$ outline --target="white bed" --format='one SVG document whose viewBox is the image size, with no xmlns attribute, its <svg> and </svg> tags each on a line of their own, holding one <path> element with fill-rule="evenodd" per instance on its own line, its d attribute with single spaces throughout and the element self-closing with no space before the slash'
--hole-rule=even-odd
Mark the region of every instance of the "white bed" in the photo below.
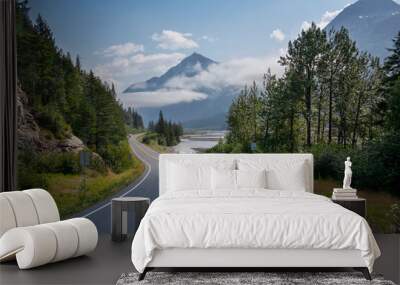
<svg viewBox="0 0 400 285">
<path fill-rule="evenodd" d="M 309 154 L 193 154 L 187 155 L 169 154 L 160 156 L 159 166 L 160 184 L 160 197 L 153 202 L 141 223 L 132 243 L 132 261 L 137 270 L 145 274 L 148 269 L 156 267 L 280 267 L 348 267 L 361 268 L 367 279 L 372 270 L 374 261 L 381 254 L 367 223 L 362 217 L 333 203 L 327 198 L 313 194 L 313 157 Z M 254 188 L 254 179 L 247 179 L 262 173 L 260 169 L 266 173 L 267 186 Z M 207 178 L 204 174 L 209 166 L 215 171 L 211 188 L 206 184 Z M 198 167 L 199 175 L 191 177 L 187 169 Z M 235 173 L 235 187 L 227 183 L 230 173 Z M 229 174 L 226 179 L 222 179 L 225 172 Z M 238 185 L 251 186 L 238 188 Z"/>
</svg>

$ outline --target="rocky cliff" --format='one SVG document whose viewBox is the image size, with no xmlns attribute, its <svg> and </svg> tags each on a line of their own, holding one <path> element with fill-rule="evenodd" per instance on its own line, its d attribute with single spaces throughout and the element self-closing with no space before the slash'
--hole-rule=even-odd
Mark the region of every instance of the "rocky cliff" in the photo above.
<svg viewBox="0 0 400 285">
<path fill-rule="evenodd" d="M 17 91 L 17 121 L 18 149 L 26 150 L 27 149 L 33 149 L 37 151 L 75 152 L 78 152 L 84 149 L 85 145 L 79 138 L 72 134 L 67 138 L 61 140 L 54 138 L 49 131 L 40 128 L 30 107 L 29 104 L 27 95 L 18 86 Z"/>
</svg>

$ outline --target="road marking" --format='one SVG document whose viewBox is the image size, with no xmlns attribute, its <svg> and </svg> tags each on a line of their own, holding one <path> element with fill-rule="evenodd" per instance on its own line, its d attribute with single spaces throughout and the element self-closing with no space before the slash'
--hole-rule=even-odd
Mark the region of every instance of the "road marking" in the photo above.
<svg viewBox="0 0 400 285">
<path fill-rule="evenodd" d="M 149 147 L 140 144 L 139 142 L 138 144 L 138 148 L 140 149 L 146 154 L 150 157 L 154 159 L 154 160 L 158 160 L 159 158 L 155 156 L 152 155 L 151 152 L 147 151 L 151 149 L 146 149 Z"/>
<path fill-rule="evenodd" d="M 135 139 L 139 136 L 133 136 L 138 145 L 138 149 L 139 148 L 150 157 L 156 160 L 160 159 L 159 158 L 160 153 L 157 152 L 152 149 L 144 144 L 139 142 L 139 140 Z M 153 153 L 157 155 L 155 156 L 153 156 Z"/>
<path fill-rule="evenodd" d="M 131 189 L 120 196 L 118 197 L 123 197 L 130 193 L 143 183 L 147 178 L 150 174 L 152 169 L 151 165 L 140 155 L 136 151 L 132 146 L 132 150 L 135 154 L 142 162 L 146 164 L 148 170 L 144 177 Z M 111 205 L 111 201 L 103 205 L 82 216 L 83 217 L 87 218 L 89 216 Z"/>
</svg>

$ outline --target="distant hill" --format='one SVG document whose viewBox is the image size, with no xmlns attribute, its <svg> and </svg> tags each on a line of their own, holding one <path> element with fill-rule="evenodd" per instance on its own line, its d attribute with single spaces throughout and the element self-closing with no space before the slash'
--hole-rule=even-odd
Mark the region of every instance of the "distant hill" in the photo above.
<svg viewBox="0 0 400 285">
<path fill-rule="evenodd" d="M 226 87 L 218 90 L 212 89 L 206 86 L 200 86 L 195 91 L 203 93 L 209 96 L 205 99 L 173 104 L 161 107 L 154 107 L 139 108 L 138 110 L 143 117 L 145 123 L 158 118 L 159 111 L 162 110 L 165 118 L 171 120 L 182 123 L 185 128 L 208 129 L 220 130 L 226 128 L 225 117 L 227 111 L 233 99 L 240 91 L 235 87 Z M 195 53 L 185 58 L 178 64 L 159 77 L 154 77 L 146 81 L 132 84 L 124 92 L 124 96 L 135 96 L 135 92 L 146 92 L 169 89 L 166 83 L 174 78 L 185 77 L 192 77 L 199 74 L 200 72 L 205 71 L 212 65 L 218 63 L 198 53 Z"/>
<path fill-rule="evenodd" d="M 332 29 L 339 30 L 342 26 L 348 29 L 351 37 L 355 40 L 359 49 L 370 53 L 381 58 L 382 60 L 387 57 L 389 53 L 386 49 L 392 47 L 392 40 L 400 30 L 400 5 L 391 0 L 360 0 L 355 3 L 347 7 L 329 23 L 325 29 L 328 31 Z"/>
<path fill-rule="evenodd" d="M 144 82 L 135 83 L 128 87 L 123 93 L 129 93 L 149 91 L 154 91 L 163 88 L 165 85 L 165 83 L 174 78 L 182 76 L 188 77 L 192 77 L 198 74 L 202 71 L 207 69 L 212 64 L 218 63 L 202 55 L 197 53 L 193 53 L 193 54 L 185 58 L 177 65 L 171 68 L 165 73 L 159 77 L 154 77 Z"/>
<path fill-rule="evenodd" d="M 226 116 L 228 115 L 225 113 L 219 113 L 217 114 L 212 116 L 205 119 L 192 120 L 188 121 L 185 122 L 184 127 L 188 129 L 195 129 L 216 130 L 223 130 L 227 129 Z"/>
</svg>

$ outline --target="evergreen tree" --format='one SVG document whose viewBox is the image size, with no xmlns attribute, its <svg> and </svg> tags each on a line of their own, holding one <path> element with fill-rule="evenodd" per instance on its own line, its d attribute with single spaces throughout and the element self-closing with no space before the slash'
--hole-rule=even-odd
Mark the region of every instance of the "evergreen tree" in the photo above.
<svg viewBox="0 0 400 285">
<path fill-rule="evenodd" d="M 157 134 L 157 138 L 158 144 L 167 146 L 171 146 L 175 145 L 180 142 L 180 137 L 183 133 L 183 129 L 181 124 L 173 123 L 175 122 L 165 120 L 161 109 L 159 113 L 159 118 L 156 124 L 152 121 L 149 122 L 148 129 L 150 132 L 154 132 Z M 139 124 L 143 125 L 143 122 L 141 118 L 139 118 Z"/>
<path fill-rule="evenodd" d="M 400 76 L 400 30 L 397 35 L 393 40 L 394 47 L 389 49 L 391 53 L 391 55 L 386 58 L 384 65 L 384 69 L 386 73 L 386 82 L 395 82 Z"/>
<path fill-rule="evenodd" d="M 156 132 L 160 134 L 161 135 L 165 135 L 165 133 L 166 123 L 165 123 L 162 111 L 160 110 L 159 114 L 159 118 L 157 123 L 155 127 Z"/>
<path fill-rule="evenodd" d="M 390 49 L 391 54 L 386 60 L 384 65 L 385 79 L 384 78 L 385 88 L 384 88 L 386 95 L 386 106 L 385 110 L 387 113 L 388 120 L 387 118 L 386 126 L 390 133 L 395 134 L 399 139 L 400 133 L 400 31 L 397 36 L 394 40 L 394 47 Z"/>
<path fill-rule="evenodd" d="M 148 130 L 152 132 L 155 132 L 155 126 L 154 121 L 150 121 L 148 124 Z"/>
<path fill-rule="evenodd" d="M 316 85 L 315 78 L 318 68 L 321 64 L 322 60 L 321 54 L 324 52 L 327 43 L 326 38 L 326 33 L 316 26 L 313 22 L 311 26 L 307 31 L 303 30 L 298 38 L 292 42 L 290 41 L 288 45 L 288 52 L 286 56 L 281 58 L 280 63 L 287 68 L 292 70 L 297 73 L 297 77 L 300 78 L 302 85 L 299 92 L 303 92 L 304 104 L 304 117 L 306 121 L 306 142 L 307 146 L 311 146 L 312 142 L 312 131 L 313 109 L 313 96 L 315 92 Z"/>
<path fill-rule="evenodd" d="M 81 72 L 81 67 L 80 58 L 78 54 L 76 57 L 75 66 L 78 72 Z"/>
<path fill-rule="evenodd" d="M 344 146 L 351 145 L 354 149 L 358 145 L 367 143 L 381 134 L 383 117 L 379 107 L 384 99 L 380 94 L 379 90 L 382 80 L 382 72 L 379 65 L 379 60 L 364 53 L 360 53 L 349 36 L 348 31 L 344 28 L 337 32 L 331 32 L 328 36 L 313 24 L 311 29 L 301 33 L 294 42 L 289 42 L 288 54 L 281 58 L 280 62 L 285 68 L 284 75 L 278 79 L 269 71 L 265 74 L 262 92 L 257 100 L 254 91 L 258 89 L 254 84 L 250 91 L 246 86 L 233 102 L 228 113 L 228 126 L 229 130 L 228 143 L 239 143 L 244 151 L 248 151 L 247 146 L 253 140 L 260 141 L 264 149 L 268 151 L 284 151 L 296 152 L 313 144 L 334 143 L 333 138 L 337 139 L 335 143 Z"/>
<path fill-rule="evenodd" d="M 131 107 L 127 107 L 129 108 L 124 111 L 124 115 L 125 123 L 129 126 L 135 129 L 139 129 L 139 130 L 144 128 L 143 120 L 139 113 L 133 108 Z"/>
<path fill-rule="evenodd" d="M 33 24 L 28 15 L 29 9 L 25 0 L 17 3 L 17 23 L 18 80 L 21 87 L 27 95 L 30 107 L 34 116 L 40 127 L 50 136 L 59 139 L 67 138 L 73 134 L 81 138 L 91 151 L 97 151 L 113 168 L 117 157 L 121 152 L 121 141 L 127 140 L 124 125 L 124 112 L 116 98 L 115 87 L 101 81 L 92 71 L 88 73 L 81 70 L 79 55 L 73 64 L 70 54 L 64 52 L 56 46 L 52 31 L 43 17 L 39 15 Z"/>
</svg>

